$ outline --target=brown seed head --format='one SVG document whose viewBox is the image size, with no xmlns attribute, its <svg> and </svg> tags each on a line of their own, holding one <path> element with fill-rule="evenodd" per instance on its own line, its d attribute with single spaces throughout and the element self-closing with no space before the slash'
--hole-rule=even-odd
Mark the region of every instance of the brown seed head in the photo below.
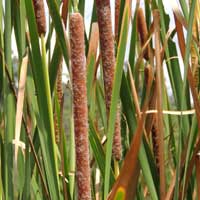
<svg viewBox="0 0 200 200">
<path fill-rule="evenodd" d="M 110 5 L 110 1 L 108 0 L 96 0 L 97 15 L 98 19 L 100 40 L 100 46 L 102 59 L 103 71 L 104 84 L 105 92 L 106 105 L 107 115 L 109 117 L 110 108 L 112 92 L 114 76 L 115 66 L 115 57 L 114 44 L 114 40 L 112 30 L 111 14 Z M 118 160 L 122 159 L 121 158 L 121 137 L 120 118 L 120 114 L 118 111 L 115 124 L 115 128 L 113 144 L 113 150 L 112 148 L 113 156 Z"/>
<path fill-rule="evenodd" d="M 76 162 L 76 175 L 78 191 L 78 200 L 91 200 L 90 183 L 90 175 L 89 158 L 88 135 L 88 115 L 87 102 L 86 79 L 86 63 L 85 56 L 84 35 L 84 31 L 83 18 L 79 13 L 75 13 L 70 16 L 70 37 L 71 55 L 72 77 L 73 99 L 74 123 L 75 134 Z"/>
<path fill-rule="evenodd" d="M 122 155 L 122 151 L 121 136 L 121 126 L 120 122 L 121 120 L 121 116 L 120 116 L 121 114 L 120 105 L 118 105 L 116 120 L 115 125 L 115 132 L 113 140 L 113 144 L 112 153 L 114 158 L 119 161 L 120 160 L 121 160 Z"/>
<path fill-rule="evenodd" d="M 120 8 L 121 0 L 115 0 L 115 39 L 118 44 L 119 34 L 118 36 L 119 28 L 119 22 L 120 12 Z"/>
<path fill-rule="evenodd" d="M 141 45 L 142 47 L 145 44 L 148 38 L 148 33 L 145 17 L 143 11 L 142 7 L 141 9 L 140 7 L 137 12 L 137 28 L 139 33 Z M 147 61 L 149 58 L 149 50 L 147 47 L 144 51 L 144 57 Z"/>
<path fill-rule="evenodd" d="M 39 36 L 41 36 L 41 34 L 44 34 L 45 36 L 46 30 L 46 22 L 45 13 L 44 4 L 43 0 L 32 0 L 33 2 L 34 9 L 36 20 L 38 31 Z"/>
<path fill-rule="evenodd" d="M 155 159 L 156 167 L 158 174 L 159 172 L 159 150 L 158 135 L 158 129 L 156 123 L 157 122 L 153 122 L 155 123 L 153 124 L 151 132 L 152 132 L 152 137 L 153 151 Z M 153 120 L 155 121 L 157 120 Z"/>
<path fill-rule="evenodd" d="M 112 88 L 114 76 L 115 59 L 114 46 L 114 40 L 112 30 L 111 16 L 110 5 L 110 1 L 108 0 L 103 0 L 105 1 L 100 0 L 96 0 L 97 15 L 98 19 L 100 38 L 100 46 L 102 59 L 103 71 L 104 81 L 105 93 L 106 103 L 107 113 L 109 113 L 111 97 L 112 92 Z"/>
</svg>

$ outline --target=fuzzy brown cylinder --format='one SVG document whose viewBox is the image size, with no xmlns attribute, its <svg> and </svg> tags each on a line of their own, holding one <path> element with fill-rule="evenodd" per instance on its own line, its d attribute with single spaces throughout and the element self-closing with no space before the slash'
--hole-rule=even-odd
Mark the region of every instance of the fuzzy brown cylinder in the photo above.
<svg viewBox="0 0 200 200">
<path fill-rule="evenodd" d="M 54 119 L 54 126 L 55 136 L 55 140 L 57 144 L 60 142 L 60 135 L 58 121 L 57 116 L 55 110 L 53 115 Z"/>
<path fill-rule="evenodd" d="M 73 99 L 74 123 L 75 137 L 76 159 L 76 176 L 78 192 L 78 200 L 91 200 L 90 181 L 90 175 L 89 158 L 88 135 L 88 115 L 87 102 L 86 79 L 86 62 L 85 57 L 84 34 L 84 29 L 83 18 L 79 13 L 75 13 L 70 16 L 70 37 L 71 55 L 72 77 Z"/>
<path fill-rule="evenodd" d="M 119 30 L 119 24 L 120 12 L 120 8 L 121 0 L 115 0 L 115 40 L 118 44 L 119 34 L 118 36 Z"/>
<path fill-rule="evenodd" d="M 60 120 L 62 125 L 62 101 L 63 97 L 62 80 L 62 58 L 58 66 L 58 72 L 56 82 L 56 87 L 58 99 L 58 101 L 60 108 Z M 61 126 L 59 129 L 58 118 L 58 117 L 55 111 L 54 112 L 54 120 L 55 136 L 55 140 L 58 145 L 60 141 L 60 134 Z"/>
<path fill-rule="evenodd" d="M 32 0 L 33 2 L 34 9 L 36 20 L 38 31 L 39 36 L 43 35 L 41 34 L 45 35 L 46 31 L 46 22 L 45 13 L 44 4 L 43 0 Z"/>
<path fill-rule="evenodd" d="M 121 117 L 121 112 L 120 105 L 118 105 L 116 120 L 115 125 L 115 132 L 113 140 L 113 144 L 112 153 L 115 159 L 119 161 L 121 159 L 122 155 L 122 151 L 121 136 L 121 123 L 120 125 Z"/>
<path fill-rule="evenodd" d="M 145 18 L 143 11 L 143 9 L 142 8 L 138 8 L 137 15 L 137 29 L 139 34 L 141 46 L 143 47 L 143 45 L 147 42 L 148 38 L 148 31 Z M 145 47 L 144 54 L 144 58 L 147 60 L 149 60 L 149 49 L 148 45 L 146 49 Z"/>
<path fill-rule="evenodd" d="M 156 166 L 156 168 L 159 175 L 159 149 L 158 138 L 158 134 L 157 130 L 158 131 L 157 127 L 156 120 L 154 120 L 154 124 L 153 124 L 151 132 L 152 134 L 152 140 L 153 150 Z"/>
<path fill-rule="evenodd" d="M 109 117 L 110 108 L 112 92 L 114 76 L 115 66 L 115 60 L 114 43 L 114 39 L 112 31 L 111 13 L 110 6 L 110 1 L 108 0 L 96 0 L 97 18 L 98 18 L 100 41 L 100 47 L 102 59 L 103 70 L 104 84 L 105 94 L 106 104 L 107 116 Z M 115 131 L 114 135 L 113 146 L 114 152 L 117 148 L 120 151 L 116 154 L 121 155 L 121 150 L 117 147 L 116 149 L 115 146 L 115 141 L 122 141 L 121 140 L 121 136 L 120 131 L 116 129 L 118 129 L 120 125 L 120 122 L 118 118 L 116 118 Z M 116 139 L 116 137 L 120 137 L 117 140 Z M 119 136 L 115 136 L 116 133 Z M 116 158 L 117 160 L 120 158 Z"/>
<path fill-rule="evenodd" d="M 63 96 L 62 80 L 62 79 L 62 58 L 58 66 L 58 72 L 56 82 L 56 87 L 58 98 L 59 105 L 61 106 L 61 104 Z"/>
</svg>

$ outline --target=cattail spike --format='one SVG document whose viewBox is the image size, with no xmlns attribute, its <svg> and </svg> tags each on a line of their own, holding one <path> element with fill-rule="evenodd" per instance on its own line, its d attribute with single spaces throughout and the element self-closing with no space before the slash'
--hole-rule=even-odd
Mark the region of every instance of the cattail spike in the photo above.
<svg viewBox="0 0 200 200">
<path fill-rule="evenodd" d="M 119 161 L 121 159 L 122 155 L 122 151 L 121 136 L 121 123 L 120 125 L 121 118 L 120 105 L 118 105 L 117 115 L 116 117 L 115 128 L 115 132 L 113 140 L 113 146 L 112 153 L 114 158 Z"/>
<path fill-rule="evenodd" d="M 62 112 L 63 114 L 62 107 L 63 94 L 62 83 L 62 58 L 58 66 L 58 72 L 56 82 L 56 88 L 58 97 L 58 101 L 60 108 L 60 121 L 62 118 Z M 57 144 L 59 144 L 60 140 L 61 128 L 62 130 L 61 126 L 59 129 L 58 118 L 55 111 L 54 112 L 54 119 L 55 135 L 55 139 Z M 61 123 L 62 125 L 62 120 Z"/>
<path fill-rule="evenodd" d="M 36 20 L 38 31 L 39 36 L 43 35 L 41 34 L 45 35 L 46 31 L 46 22 L 45 13 L 44 4 L 43 0 L 32 0 L 33 2 L 34 9 Z"/>
<path fill-rule="evenodd" d="M 85 56 L 84 35 L 84 31 L 83 18 L 79 13 L 75 13 L 70 16 L 70 34 L 71 54 L 72 76 L 73 98 L 74 119 L 75 133 L 76 162 L 76 175 L 78 191 L 78 200 L 91 200 L 90 181 L 90 175 L 89 158 L 88 135 L 88 115 L 87 102 L 86 79 L 86 63 Z"/>
<path fill-rule="evenodd" d="M 115 0 L 115 40 L 118 44 L 119 34 L 119 22 L 120 12 L 120 8 L 121 0 Z"/>
<path fill-rule="evenodd" d="M 103 69 L 104 83 L 105 92 L 106 104 L 107 114 L 109 113 L 110 107 L 111 98 L 113 81 L 114 77 L 115 58 L 114 45 L 114 40 L 112 30 L 111 16 L 110 5 L 110 1 L 108 0 L 103 0 L 105 1 L 100 0 L 96 0 L 96 4 L 98 21 L 99 26 L 100 38 L 100 45 L 102 60 Z"/>
<path fill-rule="evenodd" d="M 154 121 L 151 132 L 152 133 L 152 137 L 153 151 L 155 159 L 156 166 L 158 174 L 159 174 L 159 149 L 158 134 L 158 130 L 156 122 L 156 120 L 154 120 Z"/>
<path fill-rule="evenodd" d="M 147 42 L 148 36 L 148 31 L 145 18 L 143 11 L 143 9 L 142 8 L 138 8 L 137 15 L 137 28 L 139 33 L 141 45 L 143 47 L 146 42 Z M 149 47 L 147 47 L 146 49 L 145 47 L 144 54 L 144 58 L 147 60 L 149 60 Z"/>
<path fill-rule="evenodd" d="M 58 101 L 61 107 L 62 98 L 63 96 L 62 81 L 62 60 L 61 60 L 58 66 L 58 72 L 56 82 L 57 96 L 58 94 Z"/>
<path fill-rule="evenodd" d="M 58 121 L 57 116 L 55 111 L 54 113 L 54 117 L 53 115 L 54 119 L 54 124 L 55 136 L 55 140 L 57 144 L 60 142 L 60 135 Z"/>
<path fill-rule="evenodd" d="M 110 108 L 112 92 L 114 76 L 115 66 L 115 58 L 114 43 L 114 39 L 112 31 L 111 13 L 110 6 L 110 1 L 108 0 L 96 0 L 96 5 L 98 22 L 99 26 L 100 45 L 102 60 L 103 69 L 104 85 L 106 104 L 107 116 L 109 117 Z M 113 152 L 116 152 L 116 149 L 120 152 L 121 145 L 120 124 L 120 118 L 118 117 L 116 119 L 114 138 L 113 143 Z M 119 160 L 121 156 L 120 155 L 122 153 L 117 153 L 118 155 L 116 158 Z M 119 113 L 116 115 L 119 116 Z M 113 156 L 115 157 L 115 153 Z M 114 142 L 117 141 L 117 143 Z M 116 147 L 114 146 L 117 145 Z"/>
</svg>

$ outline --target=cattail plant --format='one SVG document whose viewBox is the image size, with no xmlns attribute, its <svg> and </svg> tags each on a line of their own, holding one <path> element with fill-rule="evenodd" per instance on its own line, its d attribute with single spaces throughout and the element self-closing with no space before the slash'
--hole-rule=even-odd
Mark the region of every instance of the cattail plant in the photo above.
<svg viewBox="0 0 200 200">
<path fill-rule="evenodd" d="M 78 13 L 75 13 L 70 16 L 70 35 L 71 55 L 72 75 L 73 97 L 74 121 L 75 130 L 76 160 L 76 175 L 78 190 L 78 200 L 87 200 L 91 199 L 90 184 L 90 174 L 89 159 L 88 136 L 88 115 L 87 102 L 86 79 L 86 64 L 85 57 L 84 34 L 84 28 L 82 16 Z"/>
<path fill-rule="evenodd" d="M 34 9 L 36 20 L 38 31 L 39 36 L 43 35 L 41 34 L 45 35 L 46 31 L 46 24 L 45 13 L 44 4 L 43 0 L 33 0 Z"/>
<path fill-rule="evenodd" d="M 100 45 L 102 60 L 103 69 L 104 83 L 105 94 L 106 104 L 107 115 L 109 118 L 109 113 L 110 109 L 111 99 L 113 84 L 115 65 L 114 41 L 112 30 L 111 16 L 110 5 L 110 1 L 108 0 L 103 1 L 101 0 L 96 0 L 97 15 L 98 19 L 100 38 Z M 120 127 L 120 121 L 119 117 L 116 118 L 115 131 L 114 135 L 113 146 L 113 155 L 118 161 L 121 157 L 121 140 Z M 118 140 L 117 144 L 114 143 Z M 114 146 L 117 145 L 117 147 Z M 115 151 L 117 150 L 118 152 Z"/>
<path fill-rule="evenodd" d="M 138 8 L 137 15 L 137 28 L 139 35 L 140 39 L 141 47 L 143 47 L 147 41 L 148 37 L 148 31 L 145 18 L 143 11 L 143 9 L 142 8 Z M 144 53 L 144 55 L 143 53 L 145 59 L 148 60 L 149 60 L 150 55 L 149 54 L 149 49 L 148 45 L 146 49 L 145 47 Z"/>
</svg>

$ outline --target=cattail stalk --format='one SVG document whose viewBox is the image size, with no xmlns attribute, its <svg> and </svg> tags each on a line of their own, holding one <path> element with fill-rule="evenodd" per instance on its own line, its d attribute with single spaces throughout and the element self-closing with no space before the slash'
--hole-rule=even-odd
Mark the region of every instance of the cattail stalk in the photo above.
<svg viewBox="0 0 200 200">
<path fill-rule="evenodd" d="M 143 9 L 142 8 L 138 8 L 137 15 L 137 29 L 139 34 L 141 46 L 142 47 L 144 46 L 148 39 L 148 31 L 146 22 L 145 17 L 143 11 Z M 149 56 L 150 50 L 148 45 L 146 49 L 145 47 L 144 53 L 144 55 L 143 53 L 145 59 L 148 60 L 149 60 L 150 54 Z"/>
<path fill-rule="evenodd" d="M 71 54 L 72 76 L 73 98 L 74 119 L 75 135 L 76 160 L 76 175 L 78 191 L 78 200 L 87 200 L 91 199 L 90 182 L 90 175 L 89 158 L 88 135 L 88 115 L 87 102 L 86 79 L 86 65 L 85 56 L 84 35 L 84 31 L 83 18 L 79 13 L 75 13 L 70 16 L 70 36 Z"/>
<path fill-rule="evenodd" d="M 108 0 L 96 0 L 97 15 L 98 19 L 100 38 L 100 45 L 102 60 L 103 69 L 104 83 L 105 94 L 106 104 L 107 116 L 109 117 L 110 106 L 111 102 L 111 98 L 113 85 L 115 65 L 114 39 L 112 32 L 111 14 L 110 5 L 110 1 Z M 118 161 L 121 157 L 121 139 L 120 128 L 120 124 L 119 117 L 117 117 L 116 120 L 114 137 L 113 144 L 113 155 Z M 117 145 L 114 141 L 118 141 Z"/>
<path fill-rule="evenodd" d="M 33 2 L 34 9 L 36 20 L 38 31 L 39 36 L 43 35 L 41 34 L 45 35 L 46 31 L 46 22 L 45 13 L 44 4 L 43 0 L 32 0 Z"/>
</svg>

